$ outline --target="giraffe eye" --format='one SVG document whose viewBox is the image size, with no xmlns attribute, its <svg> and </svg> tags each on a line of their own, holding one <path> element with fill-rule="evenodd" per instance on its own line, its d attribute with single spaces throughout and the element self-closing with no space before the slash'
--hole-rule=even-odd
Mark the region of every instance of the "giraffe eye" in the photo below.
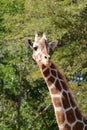
<svg viewBox="0 0 87 130">
<path fill-rule="evenodd" d="M 36 47 L 38 46 L 34 47 L 34 50 L 37 51 L 38 47 Z"/>
</svg>

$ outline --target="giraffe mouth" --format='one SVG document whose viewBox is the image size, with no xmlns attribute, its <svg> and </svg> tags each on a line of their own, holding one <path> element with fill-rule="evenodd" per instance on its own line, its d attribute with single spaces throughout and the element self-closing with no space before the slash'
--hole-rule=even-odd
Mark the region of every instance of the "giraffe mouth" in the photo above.
<svg viewBox="0 0 87 130">
<path fill-rule="evenodd" d="M 44 63 L 45 66 L 50 66 L 51 62 L 50 58 L 48 61 L 47 59 Z"/>
</svg>

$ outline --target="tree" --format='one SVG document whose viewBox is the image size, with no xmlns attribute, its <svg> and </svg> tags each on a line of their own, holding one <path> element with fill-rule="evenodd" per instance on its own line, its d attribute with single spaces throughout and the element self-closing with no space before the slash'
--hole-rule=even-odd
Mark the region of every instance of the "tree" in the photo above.
<svg viewBox="0 0 87 130">
<path fill-rule="evenodd" d="M 30 37 L 30 38 L 34 39 L 34 31 L 38 31 L 40 35 L 44 32 L 47 32 L 49 40 L 58 39 L 58 47 L 55 52 L 51 52 L 52 59 L 66 75 L 66 76 L 72 87 L 71 87 L 78 103 L 82 111 L 87 115 L 87 101 L 86 97 L 87 93 L 87 58 L 86 53 L 87 55 L 87 16 L 87 5 L 86 7 L 87 2 L 86 0 L 82 1 L 78 1 L 77 4 L 69 4 L 69 1 L 53 0 L 49 1 L 45 0 L 41 1 L 36 0 L 34 1 L 20 0 L 16 1 L 4 0 L 0 2 L 0 60 L 0 117 L 0 128 L 4 130 L 23 130 L 27 129 L 34 130 L 49 130 L 58 129 L 55 118 L 53 108 L 51 104 L 51 100 L 45 83 L 42 78 L 37 66 L 33 60 L 32 61 L 31 50 L 27 49 L 27 45 L 25 42 L 26 37 Z"/>
</svg>

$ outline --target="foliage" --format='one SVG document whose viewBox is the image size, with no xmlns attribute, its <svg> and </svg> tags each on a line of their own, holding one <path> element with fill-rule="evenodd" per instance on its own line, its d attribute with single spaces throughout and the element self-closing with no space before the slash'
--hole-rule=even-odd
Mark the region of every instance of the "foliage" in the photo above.
<svg viewBox="0 0 87 130">
<path fill-rule="evenodd" d="M 50 105 L 51 101 L 49 93 L 45 83 L 36 64 L 32 59 L 32 53 L 25 42 L 27 37 L 29 37 L 33 40 L 35 31 L 39 32 L 40 36 L 45 31 L 48 35 L 48 39 L 52 40 L 57 38 L 58 42 L 58 47 L 52 55 L 52 59 L 66 75 L 67 79 L 70 83 L 72 87 L 71 87 L 77 101 L 83 113 L 87 115 L 87 73 L 87 14 L 87 0 L 77 0 L 79 1 L 73 0 L 42 0 L 43 1 L 35 0 L 24 0 L 26 1 L 20 0 L 11 0 L 5 1 L 7 0 L 2 0 L 0 3 L 0 62 L 0 128 L 4 130 L 52 130 L 58 130 L 57 126 L 52 105 Z"/>
</svg>

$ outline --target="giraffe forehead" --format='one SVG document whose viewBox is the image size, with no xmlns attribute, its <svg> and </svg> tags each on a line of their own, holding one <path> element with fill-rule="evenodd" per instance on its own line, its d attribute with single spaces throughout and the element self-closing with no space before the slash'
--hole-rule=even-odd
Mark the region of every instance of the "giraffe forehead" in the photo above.
<svg viewBox="0 0 87 130">
<path fill-rule="evenodd" d="M 38 50 L 42 50 L 40 51 L 44 52 L 46 51 L 46 46 L 44 42 L 34 42 L 33 44 L 33 48 L 36 47 L 38 47 Z"/>
<path fill-rule="evenodd" d="M 33 44 L 36 45 L 41 45 L 41 46 L 45 45 L 45 43 L 46 39 L 38 37 L 39 38 L 35 41 L 34 42 Z"/>
</svg>

